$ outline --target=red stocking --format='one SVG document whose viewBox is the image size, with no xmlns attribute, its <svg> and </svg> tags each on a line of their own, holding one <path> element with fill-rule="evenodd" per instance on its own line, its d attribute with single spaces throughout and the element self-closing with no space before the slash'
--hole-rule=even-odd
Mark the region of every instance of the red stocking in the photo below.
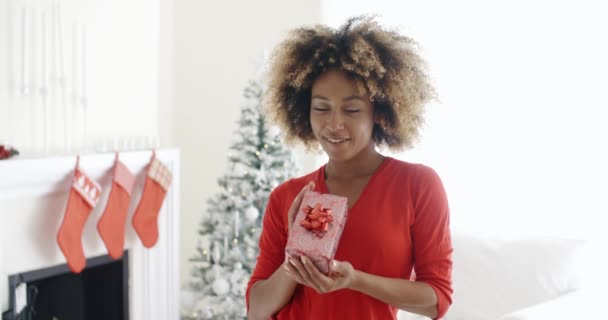
<svg viewBox="0 0 608 320">
<path fill-rule="evenodd" d="M 141 198 L 133 218 L 133 225 L 135 230 L 145 247 L 150 248 L 154 246 L 158 239 L 158 215 L 165 197 L 168 188 L 172 179 L 172 174 L 154 155 L 147 167 L 147 174 Z"/>
<path fill-rule="evenodd" d="M 67 260 L 67 263 L 72 272 L 79 273 L 83 270 L 86 264 L 86 260 L 82 246 L 82 233 L 84 225 L 90 213 L 99 199 L 101 189 L 99 185 L 80 170 L 77 163 L 63 221 L 60 228 L 57 236 L 57 240 L 60 248 Z"/>
<path fill-rule="evenodd" d="M 120 162 L 117 155 L 114 167 L 113 174 L 112 188 L 109 197 L 105 210 L 97 226 L 98 231 L 108 251 L 108 254 L 114 259 L 118 259 L 122 256 L 124 248 L 125 228 L 127 214 L 130 198 L 134 183 L 135 178 L 124 164 Z"/>
</svg>

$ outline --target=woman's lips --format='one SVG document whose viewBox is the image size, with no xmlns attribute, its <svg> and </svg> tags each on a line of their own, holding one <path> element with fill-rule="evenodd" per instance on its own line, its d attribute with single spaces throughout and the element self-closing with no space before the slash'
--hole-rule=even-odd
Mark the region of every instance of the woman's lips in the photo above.
<svg viewBox="0 0 608 320">
<path fill-rule="evenodd" d="M 345 142 L 349 140 L 348 138 L 344 138 L 330 137 L 324 137 L 324 139 L 333 144 L 339 144 Z"/>
</svg>

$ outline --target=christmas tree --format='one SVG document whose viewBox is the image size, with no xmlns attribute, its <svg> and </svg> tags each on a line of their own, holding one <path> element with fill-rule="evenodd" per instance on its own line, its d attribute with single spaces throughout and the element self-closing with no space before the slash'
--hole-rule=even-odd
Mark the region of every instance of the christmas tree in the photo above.
<svg viewBox="0 0 608 320">
<path fill-rule="evenodd" d="M 255 265 L 258 254 L 258 244 L 262 223 L 262 217 L 271 191 L 282 182 L 294 176 L 296 169 L 291 151 L 282 144 L 279 129 L 268 125 L 261 113 L 261 105 L 263 89 L 259 83 L 251 82 L 244 92 L 244 96 L 247 102 L 242 109 L 234 141 L 228 155 L 228 170 L 218 181 L 221 190 L 208 201 L 208 207 L 200 224 L 199 233 L 200 237 L 195 256 L 191 260 L 193 266 L 190 287 L 193 302 L 184 318 L 191 319 L 246 319 L 245 291 L 247 283 Z"/>
</svg>

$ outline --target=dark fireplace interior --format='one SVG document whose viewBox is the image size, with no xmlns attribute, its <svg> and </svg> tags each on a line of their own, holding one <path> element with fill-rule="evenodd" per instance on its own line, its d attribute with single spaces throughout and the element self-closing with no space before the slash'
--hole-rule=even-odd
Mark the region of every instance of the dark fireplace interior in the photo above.
<svg viewBox="0 0 608 320">
<path fill-rule="evenodd" d="M 120 260 L 114 260 L 107 256 L 102 256 L 88 259 L 86 268 L 79 274 L 74 274 L 64 265 L 17 274 L 9 276 L 9 311 L 3 313 L 2 320 L 128 320 L 128 253 L 126 250 Z M 16 310 L 19 290 L 15 289 L 20 285 L 25 285 L 26 305 L 22 310 Z"/>
</svg>

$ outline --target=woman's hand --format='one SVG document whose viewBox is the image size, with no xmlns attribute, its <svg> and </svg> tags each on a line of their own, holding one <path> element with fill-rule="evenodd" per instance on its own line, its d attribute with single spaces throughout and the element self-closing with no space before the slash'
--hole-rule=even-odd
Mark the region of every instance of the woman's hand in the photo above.
<svg viewBox="0 0 608 320">
<path fill-rule="evenodd" d="M 352 265 L 348 262 L 332 260 L 331 274 L 327 276 L 320 272 L 310 259 L 303 255 L 299 259 L 292 257 L 283 265 L 288 275 L 298 283 L 311 287 L 321 294 L 330 292 L 345 288 L 349 288 L 354 280 L 355 275 L 355 271 Z"/>
</svg>

